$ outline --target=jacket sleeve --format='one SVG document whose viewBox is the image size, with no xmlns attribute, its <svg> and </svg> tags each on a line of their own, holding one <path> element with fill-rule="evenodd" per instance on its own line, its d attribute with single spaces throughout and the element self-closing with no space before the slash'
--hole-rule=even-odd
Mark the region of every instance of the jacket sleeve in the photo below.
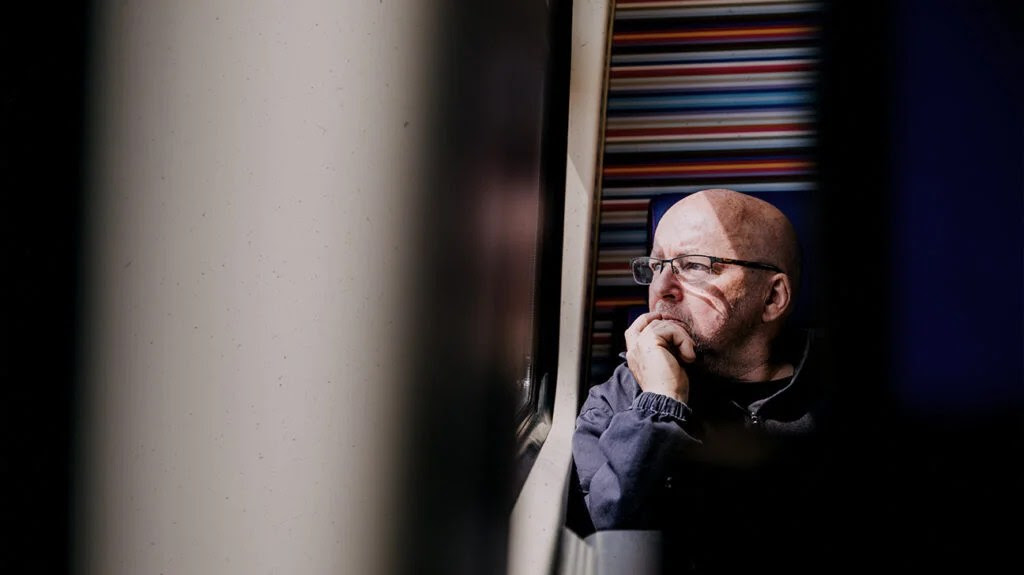
<svg viewBox="0 0 1024 575">
<path fill-rule="evenodd" d="M 615 410 L 615 397 L 609 397 L 608 389 L 599 386 L 591 390 L 578 418 L 573 441 L 573 454 L 580 480 L 580 484 L 594 527 L 598 530 L 625 529 L 659 529 L 658 513 L 662 507 L 661 495 L 671 488 L 673 464 L 688 448 L 701 443 L 684 430 L 690 408 L 669 397 L 648 392 L 639 393 L 629 404 L 627 398 L 620 398 L 625 409 Z"/>
</svg>

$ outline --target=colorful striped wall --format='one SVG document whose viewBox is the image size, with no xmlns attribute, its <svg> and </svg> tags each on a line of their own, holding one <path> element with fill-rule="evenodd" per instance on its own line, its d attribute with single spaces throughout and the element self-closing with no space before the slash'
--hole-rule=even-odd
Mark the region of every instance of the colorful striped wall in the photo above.
<svg viewBox="0 0 1024 575">
<path fill-rule="evenodd" d="M 597 262 L 591 329 L 590 384 L 600 383 L 610 375 L 624 349 L 623 332 L 635 316 L 646 311 L 646 288 L 633 284 L 627 261 L 648 251 L 648 209 L 651 199 L 660 195 L 687 193 L 711 187 L 726 187 L 746 192 L 816 192 L 813 152 L 816 128 L 815 107 L 816 76 L 819 59 L 821 2 L 771 2 L 751 0 L 618 0 L 615 7 L 607 98 Z"/>
</svg>

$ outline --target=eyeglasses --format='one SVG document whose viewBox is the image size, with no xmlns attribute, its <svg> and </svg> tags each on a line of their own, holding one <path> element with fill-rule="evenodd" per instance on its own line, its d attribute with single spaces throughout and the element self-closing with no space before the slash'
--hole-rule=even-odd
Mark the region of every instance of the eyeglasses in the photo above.
<svg viewBox="0 0 1024 575">
<path fill-rule="evenodd" d="M 661 272 L 665 264 L 669 264 L 673 274 L 688 282 L 699 282 L 707 279 L 711 274 L 714 264 L 728 264 L 766 270 L 781 273 L 785 273 L 782 269 L 771 264 L 694 254 L 690 254 L 668 259 L 648 257 L 639 257 L 631 260 L 631 266 L 634 280 L 640 285 L 648 285 L 652 283 L 655 276 Z"/>
</svg>

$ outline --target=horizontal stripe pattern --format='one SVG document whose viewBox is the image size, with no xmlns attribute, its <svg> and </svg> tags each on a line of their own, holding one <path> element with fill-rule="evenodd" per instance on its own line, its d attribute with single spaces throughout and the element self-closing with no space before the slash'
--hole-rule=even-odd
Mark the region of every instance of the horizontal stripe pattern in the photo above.
<svg viewBox="0 0 1024 575">
<path fill-rule="evenodd" d="M 621 65 L 679 63 L 693 62 L 698 63 L 786 60 L 806 58 L 810 59 L 817 58 L 821 51 L 815 47 L 792 47 L 790 48 L 779 48 L 736 50 L 719 50 L 703 52 L 674 52 L 670 51 L 639 54 L 614 54 L 611 59 L 611 64 L 613 68 Z"/>
<path fill-rule="evenodd" d="M 604 188 L 602 194 L 603 198 L 649 198 L 661 195 L 689 194 L 707 188 L 730 188 L 745 192 L 775 192 L 798 191 L 813 191 L 818 188 L 814 182 L 800 181 L 758 182 L 751 183 L 737 184 L 735 182 L 719 182 L 711 181 L 697 185 L 657 185 L 638 187 L 629 183 L 621 183 L 617 185 L 609 185 Z"/>
<path fill-rule="evenodd" d="M 704 27 L 681 30 L 663 30 L 613 34 L 613 46 L 641 46 L 695 44 L 712 44 L 796 41 L 811 39 L 819 30 L 814 26 L 807 26 L 782 24 L 773 26 L 739 26 L 732 28 Z"/>
<path fill-rule="evenodd" d="M 817 191 L 814 149 L 817 139 L 815 100 L 818 69 L 822 56 L 819 43 L 821 2 L 806 1 L 788 2 L 757 0 L 617 0 L 615 9 L 607 91 L 602 173 L 602 186 L 591 331 L 591 384 L 608 378 L 624 345 L 622 333 L 635 316 L 646 311 L 647 289 L 632 282 L 629 260 L 648 254 L 649 240 L 648 213 L 651 199 L 666 194 L 690 193 L 708 188 L 725 187 L 746 192 L 812 192 Z"/>
<path fill-rule="evenodd" d="M 624 20 L 651 18 L 670 18 L 693 17 L 725 16 L 779 14 L 790 14 L 801 11 L 812 12 L 821 9 L 819 4 L 808 4 L 801 6 L 791 6 L 783 4 L 752 6 L 711 7 L 694 7 L 660 8 L 645 10 L 624 11 L 619 17 Z"/>
</svg>

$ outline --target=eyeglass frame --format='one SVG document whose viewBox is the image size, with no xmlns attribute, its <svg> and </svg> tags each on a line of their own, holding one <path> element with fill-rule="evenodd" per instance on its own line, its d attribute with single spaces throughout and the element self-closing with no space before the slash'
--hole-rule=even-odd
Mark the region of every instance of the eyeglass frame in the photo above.
<svg viewBox="0 0 1024 575">
<path fill-rule="evenodd" d="M 635 265 L 638 260 L 651 260 L 656 261 L 662 264 L 668 263 L 674 276 L 682 274 L 676 271 L 675 261 L 687 257 L 701 257 L 709 259 L 712 266 L 718 263 L 736 265 L 756 269 L 760 269 L 785 274 L 787 273 L 777 266 L 767 263 L 719 257 L 702 254 L 683 254 L 675 257 L 666 259 L 649 256 L 643 256 L 630 259 L 630 264 L 631 274 Z M 645 284 L 637 281 L 635 273 L 633 273 L 633 278 L 636 283 L 640 285 L 652 285 L 653 277 L 651 282 Z"/>
</svg>

